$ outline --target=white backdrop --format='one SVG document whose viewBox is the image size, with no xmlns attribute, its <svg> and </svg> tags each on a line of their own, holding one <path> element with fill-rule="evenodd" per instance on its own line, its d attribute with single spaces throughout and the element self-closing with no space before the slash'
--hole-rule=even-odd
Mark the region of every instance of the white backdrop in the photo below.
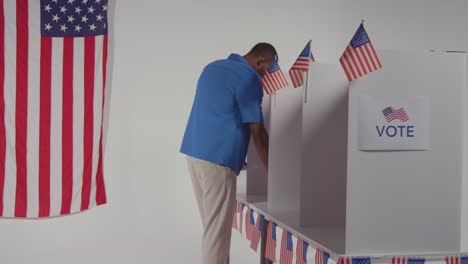
<svg viewBox="0 0 468 264">
<path fill-rule="evenodd" d="M 0 220 L 0 249 L 1 263 L 176 263 L 198 263 L 201 226 L 183 156 L 178 151 L 193 98 L 196 81 L 203 66 L 213 60 L 226 57 L 230 52 L 245 53 L 255 42 L 268 41 L 275 45 L 280 53 L 280 65 L 287 70 L 308 40 L 313 39 L 312 47 L 317 60 L 324 62 L 336 62 L 362 18 L 366 19 L 366 27 L 375 46 L 381 49 L 399 49 L 422 50 L 434 49 L 455 50 L 468 50 L 468 0 L 353 0 L 313 0 L 281 1 L 277 0 L 199 1 L 184 1 L 124 0 L 116 2 L 114 31 L 115 45 L 112 77 L 105 164 L 105 171 L 109 205 L 76 216 L 46 220 Z M 232 263 L 257 263 L 258 259 L 235 233 L 233 238 Z M 468 238 L 465 242 L 465 251 L 468 247 Z"/>
</svg>

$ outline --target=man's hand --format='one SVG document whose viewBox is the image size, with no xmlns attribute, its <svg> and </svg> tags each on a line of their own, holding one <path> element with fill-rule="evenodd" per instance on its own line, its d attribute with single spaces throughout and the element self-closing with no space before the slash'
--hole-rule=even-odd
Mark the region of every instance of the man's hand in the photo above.
<svg viewBox="0 0 468 264">
<path fill-rule="evenodd" d="M 267 132 L 263 124 L 254 123 L 250 123 L 249 125 L 251 133 L 256 149 L 257 152 L 266 169 L 267 171 L 268 169 L 268 151 L 269 137 Z"/>
</svg>

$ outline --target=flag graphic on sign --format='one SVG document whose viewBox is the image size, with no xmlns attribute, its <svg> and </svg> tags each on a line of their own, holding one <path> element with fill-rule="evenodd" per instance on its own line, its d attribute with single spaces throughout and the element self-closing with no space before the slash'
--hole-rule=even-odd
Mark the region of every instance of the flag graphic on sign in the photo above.
<svg viewBox="0 0 468 264">
<path fill-rule="evenodd" d="M 309 41 L 297 59 L 294 63 L 289 71 L 289 74 L 294 88 L 301 87 L 304 83 L 304 73 L 308 73 L 310 69 L 310 64 L 315 61 L 313 55 L 311 51 L 311 41 Z"/>
<path fill-rule="evenodd" d="M 307 264 L 307 260 L 308 244 L 307 242 L 302 240 L 303 239 L 299 239 L 297 240 L 296 251 L 296 264 Z M 316 264 L 318 264 L 317 262 Z"/>
<path fill-rule="evenodd" d="M 340 62 L 349 81 L 354 80 L 369 73 L 377 70 L 383 67 L 373 46 L 367 33 L 362 22 L 357 31 L 346 49 L 340 58 Z"/>
<path fill-rule="evenodd" d="M 105 94 L 108 48 L 107 0 L 93 1 L 49 0 L 0 0 L 0 169 L 0 216 L 7 217 L 33 218 L 66 215 L 79 212 L 106 203 L 106 197 L 103 174 L 102 125 Z"/>
<path fill-rule="evenodd" d="M 276 60 L 273 60 L 272 64 L 263 78 L 262 83 L 261 81 L 262 86 L 267 94 L 270 94 L 282 88 L 288 87 L 288 83 L 285 76 Z"/>
<path fill-rule="evenodd" d="M 252 233 L 251 248 L 255 251 L 257 251 L 258 247 L 258 245 L 260 241 L 264 226 L 264 216 L 260 214 L 257 216 L 257 220 L 256 225 L 253 232 Z"/>
<path fill-rule="evenodd" d="M 293 247 L 292 234 L 285 230 L 283 230 L 282 237 L 281 245 L 280 258 L 280 264 L 292 264 L 293 254 Z"/>
<path fill-rule="evenodd" d="M 268 224 L 267 235 L 266 248 L 265 253 L 265 257 L 273 262 L 276 262 L 276 246 L 277 242 L 276 235 L 276 229 L 277 225 L 275 223 L 271 222 Z"/>
<path fill-rule="evenodd" d="M 404 108 L 395 109 L 392 107 L 386 107 L 382 112 L 388 123 L 389 123 L 395 120 L 399 120 L 403 122 L 407 122 L 409 119 L 409 118 Z"/>
<path fill-rule="evenodd" d="M 322 249 L 318 248 L 316 250 L 315 259 L 315 263 L 318 264 L 328 264 L 328 261 L 330 257 L 329 253 L 323 251 Z"/>
</svg>

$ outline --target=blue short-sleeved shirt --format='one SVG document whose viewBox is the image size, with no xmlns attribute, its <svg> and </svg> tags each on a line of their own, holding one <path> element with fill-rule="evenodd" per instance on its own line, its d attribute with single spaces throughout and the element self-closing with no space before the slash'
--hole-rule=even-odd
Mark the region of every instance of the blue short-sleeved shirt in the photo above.
<svg viewBox="0 0 468 264">
<path fill-rule="evenodd" d="M 250 136 L 249 123 L 263 123 L 261 103 L 263 96 L 263 91 L 261 87 L 261 77 L 247 62 L 241 55 L 231 54 L 227 59 L 215 61 L 205 67 L 199 79 L 195 97 L 180 151 L 185 154 L 195 158 L 205 160 L 228 167 L 238 174 L 242 168 L 246 157 Z"/>
</svg>

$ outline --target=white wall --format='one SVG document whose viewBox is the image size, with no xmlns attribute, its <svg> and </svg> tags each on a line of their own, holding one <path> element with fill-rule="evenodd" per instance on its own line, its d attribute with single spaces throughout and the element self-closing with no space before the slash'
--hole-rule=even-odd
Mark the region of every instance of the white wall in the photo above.
<svg viewBox="0 0 468 264">
<path fill-rule="evenodd" d="M 431 49 L 468 50 L 468 0 L 392 0 L 363 0 L 281 1 L 277 0 L 199 1 L 185 1 L 123 0 L 117 2 L 115 25 L 115 44 L 109 128 L 106 150 L 105 168 L 109 205 L 76 216 L 38 221 L 0 220 L 0 247 L 1 263 L 133 263 L 197 263 L 201 226 L 183 156 L 177 153 L 193 98 L 196 80 L 203 66 L 212 60 L 225 57 L 231 52 L 245 53 L 257 41 L 268 41 L 276 45 L 280 54 L 280 63 L 286 71 L 309 38 L 313 39 L 313 48 L 317 59 L 323 62 L 336 62 L 362 17 L 366 19 L 366 27 L 375 45 L 382 49 Z M 258 259 L 238 237 L 234 235 L 232 263 L 256 263 Z"/>
</svg>

